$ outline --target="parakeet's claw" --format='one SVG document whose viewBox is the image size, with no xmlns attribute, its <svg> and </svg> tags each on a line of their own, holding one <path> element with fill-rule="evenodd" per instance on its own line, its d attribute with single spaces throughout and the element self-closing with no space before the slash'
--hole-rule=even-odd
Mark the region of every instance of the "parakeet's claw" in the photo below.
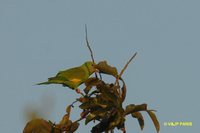
<svg viewBox="0 0 200 133">
<path fill-rule="evenodd" d="M 77 89 L 74 90 L 79 94 L 81 93 L 81 90 L 77 88 Z"/>
<path fill-rule="evenodd" d="M 126 133 L 126 129 L 124 128 L 119 129 L 124 133 Z"/>
</svg>

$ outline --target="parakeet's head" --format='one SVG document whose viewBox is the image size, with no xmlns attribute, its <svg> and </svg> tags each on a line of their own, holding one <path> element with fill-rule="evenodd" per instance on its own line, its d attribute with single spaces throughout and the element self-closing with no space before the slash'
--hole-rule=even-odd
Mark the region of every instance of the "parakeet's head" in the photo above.
<svg viewBox="0 0 200 133">
<path fill-rule="evenodd" d="M 89 72 L 89 76 L 90 75 L 95 72 L 97 71 L 95 67 L 93 66 L 96 64 L 91 61 L 88 61 L 83 64 L 87 67 L 87 68 Z"/>
</svg>

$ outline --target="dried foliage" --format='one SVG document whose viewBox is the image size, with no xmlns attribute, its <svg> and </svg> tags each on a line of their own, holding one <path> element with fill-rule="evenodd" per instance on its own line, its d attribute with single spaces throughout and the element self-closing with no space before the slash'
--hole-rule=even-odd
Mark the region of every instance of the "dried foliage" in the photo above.
<svg viewBox="0 0 200 133">
<path fill-rule="evenodd" d="M 49 78 L 49 82 L 39 83 L 42 84 L 60 84 L 65 85 L 62 87 L 67 87 L 72 89 L 81 94 L 73 103 L 66 108 L 66 113 L 63 117 L 59 123 L 54 123 L 50 121 L 47 121 L 41 118 L 36 118 L 28 122 L 24 128 L 23 133 L 74 133 L 78 129 L 79 125 L 79 121 L 84 120 L 86 125 L 92 121 L 96 123 L 91 130 L 91 133 L 103 133 L 101 132 L 109 133 L 109 132 L 113 133 L 115 128 L 122 130 L 123 133 L 126 133 L 125 123 L 126 121 L 126 117 L 130 115 L 134 118 L 137 119 L 141 130 L 144 128 L 144 119 L 142 115 L 141 111 L 147 112 L 152 120 L 154 125 L 157 132 L 160 130 L 160 126 L 155 114 L 154 115 L 154 110 L 149 110 L 146 103 L 138 105 L 132 104 L 127 105 L 124 109 L 123 103 L 126 97 L 126 92 L 127 90 L 125 82 L 122 77 L 122 74 L 136 54 L 134 54 L 119 74 L 116 67 L 111 66 L 105 61 L 100 61 L 99 63 L 95 63 L 94 60 L 93 55 L 86 35 L 87 45 L 91 53 L 92 60 L 93 64 L 91 69 L 83 69 L 79 67 L 72 68 L 64 71 L 60 71 L 57 75 L 57 77 Z M 78 120 L 74 121 L 70 120 L 70 114 L 76 102 L 80 103 L 79 107 L 82 111 Z M 97 75 L 105 74 L 114 77 L 117 81 L 114 83 L 108 83 L 101 78 L 103 77 L 98 77 Z M 84 83 L 85 87 L 81 89 L 78 89 L 79 85 Z M 89 70 L 99 70 L 94 72 L 95 76 Z M 78 76 L 81 70 L 84 76 Z M 115 83 L 121 81 L 121 83 Z M 82 65 L 81 67 L 86 67 Z"/>
</svg>

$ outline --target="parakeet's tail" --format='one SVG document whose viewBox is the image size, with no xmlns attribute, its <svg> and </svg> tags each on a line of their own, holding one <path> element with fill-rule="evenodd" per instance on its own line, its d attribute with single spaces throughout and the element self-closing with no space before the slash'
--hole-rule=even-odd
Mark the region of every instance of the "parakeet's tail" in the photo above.
<svg viewBox="0 0 200 133">
<path fill-rule="evenodd" d="M 55 84 L 64 84 L 64 83 L 66 80 L 66 78 L 62 77 L 52 77 L 47 80 L 49 81 L 39 83 L 35 85 L 42 85 Z"/>
<path fill-rule="evenodd" d="M 35 85 L 44 85 L 53 84 L 51 82 L 47 81 L 45 82 L 38 83 Z"/>
</svg>

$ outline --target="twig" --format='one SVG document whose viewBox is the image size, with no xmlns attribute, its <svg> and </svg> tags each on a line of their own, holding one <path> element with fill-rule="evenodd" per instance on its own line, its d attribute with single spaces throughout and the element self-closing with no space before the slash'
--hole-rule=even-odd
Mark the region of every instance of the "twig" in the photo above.
<svg viewBox="0 0 200 133">
<path fill-rule="evenodd" d="M 137 54 L 137 51 L 129 60 L 121 71 L 118 77 L 119 78 L 120 78 L 125 70 L 128 66 L 129 64 Z"/>
<path fill-rule="evenodd" d="M 74 108 L 74 104 L 79 101 L 77 100 L 73 102 L 69 105 L 73 108 Z"/>
<path fill-rule="evenodd" d="M 115 85 L 116 84 L 120 85 L 119 84 L 118 80 L 121 78 L 121 77 L 124 72 L 128 66 L 129 64 L 137 54 L 137 51 L 129 60 L 125 65 L 116 79 Z"/>
<path fill-rule="evenodd" d="M 85 32 L 86 36 L 85 37 L 87 46 L 90 52 L 93 63 L 95 63 L 94 59 L 93 52 L 90 46 L 87 35 L 87 25 L 85 23 Z"/>
<path fill-rule="evenodd" d="M 86 118 L 82 117 L 73 122 L 74 123 L 76 123 Z"/>
<path fill-rule="evenodd" d="M 90 53 L 92 59 L 92 61 L 95 65 L 94 55 L 93 57 L 93 52 L 90 46 L 87 35 L 87 25 L 85 23 L 85 35 L 86 33 L 85 37 L 87 46 L 90 52 Z M 95 71 L 95 76 L 97 79 L 97 73 Z M 100 77 L 101 79 L 101 74 Z"/>
</svg>

